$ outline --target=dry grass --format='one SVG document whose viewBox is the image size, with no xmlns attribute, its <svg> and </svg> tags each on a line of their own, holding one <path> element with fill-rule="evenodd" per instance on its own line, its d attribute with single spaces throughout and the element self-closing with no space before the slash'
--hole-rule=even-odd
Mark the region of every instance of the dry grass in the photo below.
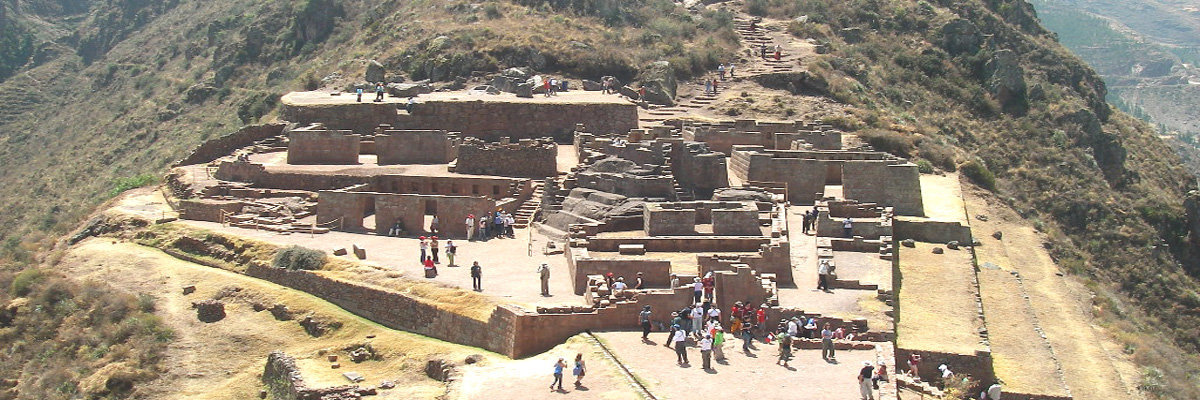
<svg viewBox="0 0 1200 400">
<path fill-rule="evenodd" d="M 978 350 L 984 350 L 978 332 L 983 325 L 977 314 L 977 304 L 975 298 L 974 275 L 970 254 L 964 250 L 948 250 L 941 255 L 931 253 L 932 248 L 942 245 L 918 242 L 915 248 L 897 247 L 901 274 L 901 287 L 898 294 L 899 299 L 897 333 L 897 346 L 901 348 L 973 355 Z"/>
</svg>

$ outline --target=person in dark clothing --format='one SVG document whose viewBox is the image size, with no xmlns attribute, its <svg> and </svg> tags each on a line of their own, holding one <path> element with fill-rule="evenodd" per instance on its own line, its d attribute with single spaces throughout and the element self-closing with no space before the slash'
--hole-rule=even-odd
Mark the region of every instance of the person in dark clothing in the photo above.
<svg viewBox="0 0 1200 400">
<path fill-rule="evenodd" d="M 639 314 L 639 322 L 643 331 L 642 340 L 648 340 L 648 335 L 651 330 L 650 316 L 651 316 L 651 305 L 645 305 L 642 310 Z"/>
<path fill-rule="evenodd" d="M 481 291 L 481 267 L 476 260 L 471 267 L 470 272 L 472 280 L 474 291 Z"/>
</svg>

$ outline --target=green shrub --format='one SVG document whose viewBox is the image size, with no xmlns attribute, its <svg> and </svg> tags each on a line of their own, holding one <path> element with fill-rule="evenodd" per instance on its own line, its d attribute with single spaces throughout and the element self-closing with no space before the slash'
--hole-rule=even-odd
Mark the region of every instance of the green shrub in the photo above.
<svg viewBox="0 0 1200 400">
<path fill-rule="evenodd" d="M 928 174 L 933 173 L 933 165 L 928 161 L 923 159 L 916 162 L 918 167 L 918 171 L 923 174 Z"/>
<path fill-rule="evenodd" d="M 859 137 L 876 150 L 885 152 L 902 157 L 911 157 L 914 147 L 913 139 L 903 134 L 894 131 L 875 129 L 872 129 L 859 132 Z"/>
<path fill-rule="evenodd" d="M 44 276 L 40 270 L 30 268 L 18 273 L 13 279 L 11 286 L 11 293 L 16 296 L 21 297 L 28 295 L 32 291 L 32 287 L 43 280 Z"/>
<path fill-rule="evenodd" d="M 326 262 L 326 256 L 324 252 L 295 245 L 279 250 L 273 261 L 273 266 L 277 268 L 284 268 L 294 270 L 316 270 L 321 268 Z"/>
<path fill-rule="evenodd" d="M 109 195 L 114 196 L 129 190 L 153 184 L 157 182 L 157 176 L 150 174 L 143 174 L 134 176 L 118 178 L 113 181 L 113 189 L 110 190 Z"/>
<path fill-rule="evenodd" d="M 995 175 L 981 161 L 975 160 L 971 160 L 961 166 L 960 168 L 963 174 L 967 176 L 972 182 L 990 191 L 994 191 L 996 187 Z"/>
</svg>

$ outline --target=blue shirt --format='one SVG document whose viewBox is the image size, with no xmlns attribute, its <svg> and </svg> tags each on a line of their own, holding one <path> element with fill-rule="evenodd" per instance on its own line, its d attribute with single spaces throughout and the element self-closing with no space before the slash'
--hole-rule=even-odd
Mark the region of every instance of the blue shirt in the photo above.
<svg viewBox="0 0 1200 400">
<path fill-rule="evenodd" d="M 563 364 L 559 363 L 555 363 L 554 368 L 554 374 L 562 374 L 563 370 Z"/>
</svg>

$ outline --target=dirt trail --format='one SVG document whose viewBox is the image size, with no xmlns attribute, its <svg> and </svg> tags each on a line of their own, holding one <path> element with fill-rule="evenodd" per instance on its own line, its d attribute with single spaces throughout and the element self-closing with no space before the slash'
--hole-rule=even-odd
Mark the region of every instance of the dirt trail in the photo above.
<svg viewBox="0 0 1200 400">
<path fill-rule="evenodd" d="M 1043 246 L 1045 239 L 1010 209 L 988 194 L 973 188 L 965 191 L 965 199 L 973 230 L 984 244 L 975 249 L 980 265 L 991 264 L 1006 272 L 1014 272 L 1020 275 L 1021 285 L 1038 322 L 1062 367 L 1064 380 L 1074 398 L 1082 400 L 1096 399 L 1139 398 L 1136 390 L 1131 385 L 1137 379 L 1129 373 L 1137 371 L 1128 358 L 1105 351 L 1105 343 L 1110 340 L 1094 325 L 1090 307 L 1090 293 L 1081 283 L 1063 275 Z M 991 232 L 1000 231 L 1004 234 L 1000 241 L 992 237 Z M 996 318 L 988 314 L 989 327 Z M 978 220 L 979 215 L 987 216 L 987 221 Z M 1017 360 L 1024 365 L 1027 360 Z"/>
</svg>

